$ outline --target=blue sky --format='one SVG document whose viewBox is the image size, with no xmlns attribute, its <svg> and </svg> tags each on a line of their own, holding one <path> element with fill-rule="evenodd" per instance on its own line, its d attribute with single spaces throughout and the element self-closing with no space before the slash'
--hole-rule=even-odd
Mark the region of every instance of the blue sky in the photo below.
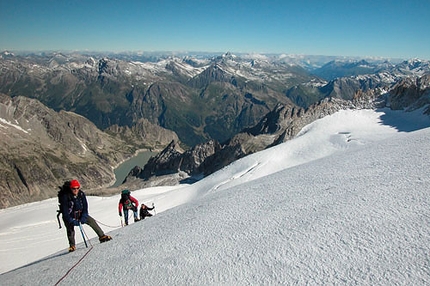
<svg viewBox="0 0 430 286">
<path fill-rule="evenodd" d="M 183 51 L 281 53 L 296 54 L 351 56 L 364 56 L 430 59 L 430 0 L 358 1 L 325 1 L 303 0 L 299 1 L 279 0 L 259 1 L 249 0 L 238 1 L 159 0 L 90 1 L 78 0 L 71 1 L 51 0 L 14 0 L 10 1 L 0 0 L 0 50 L 82 50 L 115 51 Z"/>
</svg>

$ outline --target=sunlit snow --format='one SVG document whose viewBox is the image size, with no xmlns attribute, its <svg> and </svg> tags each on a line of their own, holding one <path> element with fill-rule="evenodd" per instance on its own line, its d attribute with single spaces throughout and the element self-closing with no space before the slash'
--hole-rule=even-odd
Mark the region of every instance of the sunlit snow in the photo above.
<svg viewBox="0 0 430 286">
<path fill-rule="evenodd" d="M 419 114 L 388 111 L 350 110 L 336 113 L 306 126 L 295 139 L 237 161 L 195 184 L 154 188 L 132 191 L 132 195 L 148 205 L 155 204 L 154 216 L 122 228 L 117 211 L 119 195 L 111 197 L 89 197 L 89 212 L 114 239 L 109 242 L 99 244 L 92 229 L 84 225 L 85 232 L 91 239 L 89 247 L 85 247 L 78 229 L 75 237 L 80 243 L 76 252 L 68 254 L 65 229 L 58 229 L 56 218 L 57 200 L 53 199 L 0 210 L 0 285 L 80 285 L 281 285 L 299 284 L 322 285 L 427 285 L 430 281 L 429 255 L 430 251 L 430 160 L 430 118 Z"/>
</svg>

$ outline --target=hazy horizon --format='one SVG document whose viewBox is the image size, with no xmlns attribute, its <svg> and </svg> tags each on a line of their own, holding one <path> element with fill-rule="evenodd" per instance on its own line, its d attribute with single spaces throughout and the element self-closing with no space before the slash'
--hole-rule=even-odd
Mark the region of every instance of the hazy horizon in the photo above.
<svg viewBox="0 0 430 286">
<path fill-rule="evenodd" d="M 103 1 L 79 2 L 43 0 L 37 1 L 2 1 L 0 12 L 0 50 L 21 51 L 49 51 L 56 50 L 107 51 L 117 52 L 130 51 L 204 51 L 212 53 L 231 51 L 235 53 L 288 54 L 298 54 L 355 57 L 410 58 L 430 59 L 430 38 L 425 36 L 430 22 L 430 2 L 426 1 L 341 1 L 337 0 L 328 2 L 309 0 L 297 2 L 273 0 L 263 2 L 254 0 L 244 1 L 171 1 L 141 1 L 133 0 L 121 3 L 114 1 Z"/>
</svg>

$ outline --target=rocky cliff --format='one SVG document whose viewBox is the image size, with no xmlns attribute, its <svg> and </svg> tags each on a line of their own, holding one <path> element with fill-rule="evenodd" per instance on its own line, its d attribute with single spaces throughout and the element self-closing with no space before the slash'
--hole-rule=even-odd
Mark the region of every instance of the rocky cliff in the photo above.
<svg viewBox="0 0 430 286">
<path fill-rule="evenodd" d="M 89 190 L 95 194 L 108 192 L 107 187 L 115 181 L 113 168 L 126 159 L 135 154 L 138 149 L 158 149 L 163 148 L 172 140 L 177 140 L 177 136 L 171 131 L 164 130 L 160 127 L 144 122 L 132 132 L 126 128 L 118 128 L 109 134 L 101 131 L 89 120 L 72 112 L 62 111 L 57 112 L 45 106 L 37 100 L 19 96 L 13 98 L 0 93 L 0 208 L 46 199 L 55 196 L 59 185 L 65 180 L 75 178 L 79 180 L 85 190 Z"/>
</svg>

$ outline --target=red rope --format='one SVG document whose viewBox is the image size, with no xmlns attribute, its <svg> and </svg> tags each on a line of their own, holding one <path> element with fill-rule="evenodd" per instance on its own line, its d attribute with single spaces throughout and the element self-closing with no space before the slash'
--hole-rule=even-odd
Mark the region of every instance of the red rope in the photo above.
<svg viewBox="0 0 430 286">
<path fill-rule="evenodd" d="M 60 278 L 56 283 L 55 286 L 56 286 L 64 279 L 65 279 L 74 268 L 83 261 L 83 260 L 89 253 L 93 248 L 93 246 L 87 235 L 85 231 L 83 231 L 91 247 L 89 249 L 78 261 L 78 262 L 73 265 L 65 274 L 65 275 Z"/>
<path fill-rule="evenodd" d="M 55 285 L 58 285 L 63 279 L 67 277 L 72 270 L 85 258 L 93 248 L 92 244 L 90 248 L 83 256 L 82 256 L 80 260 L 67 271 L 65 275 L 60 278 Z"/>
</svg>

